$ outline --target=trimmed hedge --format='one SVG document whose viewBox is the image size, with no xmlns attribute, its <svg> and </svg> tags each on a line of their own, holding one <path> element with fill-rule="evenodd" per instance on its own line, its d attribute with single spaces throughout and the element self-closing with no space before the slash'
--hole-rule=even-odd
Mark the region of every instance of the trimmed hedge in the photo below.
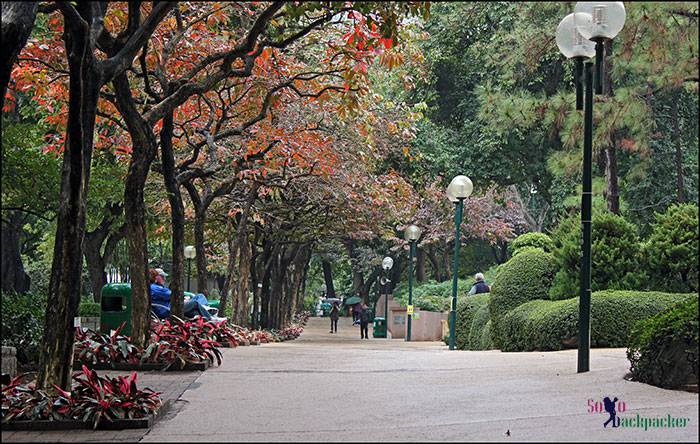
<svg viewBox="0 0 700 444">
<path fill-rule="evenodd" d="M 79 316 L 84 317 L 99 317 L 101 314 L 101 307 L 100 303 L 90 302 L 85 302 L 81 301 L 79 308 Z"/>
<path fill-rule="evenodd" d="M 554 256 L 539 249 L 529 248 L 512 258 L 507 262 L 499 267 L 489 298 L 488 307 L 493 325 L 491 331 L 495 345 L 499 348 L 503 347 L 503 319 L 508 312 L 528 301 L 539 299 L 548 299 L 549 290 L 557 269 L 557 265 Z"/>
<path fill-rule="evenodd" d="M 499 348 L 504 351 L 560 350 L 564 348 L 576 348 L 578 340 L 578 325 L 579 297 L 560 301 L 535 300 L 525 303 L 510 312 L 505 316 L 501 325 L 502 342 Z M 698 297 L 693 294 L 607 290 L 593 293 L 591 304 L 591 347 L 624 347 L 628 345 L 629 334 L 636 322 L 648 318 L 689 297 Z"/>
<path fill-rule="evenodd" d="M 627 221 L 621 216 L 608 212 L 594 212 L 592 220 L 592 237 L 591 254 L 592 266 L 591 285 L 592 291 L 609 290 L 632 290 L 641 288 L 644 278 L 639 265 L 641 246 L 635 226 Z M 550 291 L 550 299 L 555 300 L 565 299 L 579 294 L 581 250 L 582 239 L 581 224 L 573 218 L 566 218 L 552 234 L 555 245 L 553 252 L 558 262 L 559 268 Z"/>
<path fill-rule="evenodd" d="M 539 248 L 546 252 L 552 252 L 554 249 L 554 241 L 546 234 L 538 232 L 530 232 L 521 235 L 516 238 L 508 245 L 508 250 L 512 257 L 516 255 L 524 248 L 531 247 Z"/>
<path fill-rule="evenodd" d="M 480 337 L 483 327 L 490 318 L 488 310 L 489 293 L 480 294 L 458 298 L 456 318 L 456 323 L 455 346 L 459 349 L 467 349 L 471 350 L 478 349 L 479 345 Z"/>
<path fill-rule="evenodd" d="M 698 321 L 698 297 L 690 297 L 686 301 L 676 304 L 665 311 L 645 320 L 639 321 L 631 331 L 627 355 L 631 365 L 631 379 L 665 388 L 675 388 L 689 384 L 698 384 L 698 338 L 699 334 Z"/>
</svg>

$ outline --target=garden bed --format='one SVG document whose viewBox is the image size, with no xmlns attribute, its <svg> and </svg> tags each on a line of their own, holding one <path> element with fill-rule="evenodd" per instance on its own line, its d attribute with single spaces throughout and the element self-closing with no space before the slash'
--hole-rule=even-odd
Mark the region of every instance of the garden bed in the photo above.
<svg viewBox="0 0 700 444">
<path fill-rule="evenodd" d="M 208 369 L 210 365 L 210 361 L 204 361 L 202 362 L 187 362 L 183 368 L 179 368 L 174 365 L 170 365 L 166 363 L 126 363 L 122 362 L 100 363 L 95 364 L 79 362 L 74 363 L 74 370 L 80 370 L 83 364 L 92 370 L 107 370 L 130 371 L 204 371 Z"/>
<path fill-rule="evenodd" d="M 66 420 L 19 420 L 15 421 L 2 422 L 2 431 L 54 431 L 59 430 L 88 429 L 94 429 L 94 424 L 90 421 Z M 98 430 L 114 430 L 133 429 L 150 428 L 156 420 L 163 416 L 170 407 L 171 400 L 164 400 L 156 413 L 143 418 L 106 420 L 105 418 L 100 420 L 97 427 Z"/>
</svg>

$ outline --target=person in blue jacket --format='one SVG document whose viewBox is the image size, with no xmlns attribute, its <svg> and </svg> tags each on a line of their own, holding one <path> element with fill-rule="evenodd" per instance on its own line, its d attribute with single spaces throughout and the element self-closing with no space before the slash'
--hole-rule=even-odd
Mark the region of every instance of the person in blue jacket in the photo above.
<svg viewBox="0 0 700 444">
<path fill-rule="evenodd" d="M 171 290 L 165 286 L 165 278 L 167 275 L 162 269 L 158 268 L 149 270 L 151 281 L 150 287 L 151 299 L 151 304 L 153 312 L 161 319 L 166 318 L 170 315 L 170 306 Z M 198 315 L 203 317 L 207 320 L 217 321 L 224 321 L 227 319 L 216 316 L 212 316 L 204 306 L 195 298 L 183 303 L 183 312 L 186 317 L 194 317 Z"/>
</svg>

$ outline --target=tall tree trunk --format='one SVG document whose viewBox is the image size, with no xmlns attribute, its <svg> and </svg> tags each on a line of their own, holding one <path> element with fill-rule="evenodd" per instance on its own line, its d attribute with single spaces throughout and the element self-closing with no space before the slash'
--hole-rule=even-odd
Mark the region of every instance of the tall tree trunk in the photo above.
<svg viewBox="0 0 700 444">
<path fill-rule="evenodd" d="M 184 234 L 185 221 L 184 206 L 179 185 L 176 178 L 174 153 L 173 152 L 172 141 L 174 126 L 172 112 L 164 117 L 160 134 L 161 152 L 164 182 L 171 210 L 171 217 L 172 235 L 171 239 L 172 251 L 172 267 L 170 279 L 171 301 L 171 313 L 178 317 L 183 317 L 184 265 Z"/>
<path fill-rule="evenodd" d="M 606 166 L 605 170 L 607 182 L 606 192 L 607 204 L 608 210 L 615 214 L 620 214 L 619 199 L 619 189 L 617 171 L 617 156 L 616 147 L 613 145 L 605 148 L 605 152 Z"/>
<path fill-rule="evenodd" d="M 426 255 L 431 265 L 433 275 L 433 279 L 438 282 L 442 282 L 443 280 L 439 262 L 435 253 L 435 245 L 430 245 L 426 251 Z"/>
<path fill-rule="evenodd" d="M 251 262 L 251 251 L 250 242 L 248 238 L 247 227 L 244 232 L 239 231 L 239 236 L 237 240 L 239 244 L 238 249 L 238 267 L 239 277 L 236 289 L 236 308 L 234 316 L 235 322 L 241 325 L 249 325 L 249 307 L 248 303 Z"/>
<path fill-rule="evenodd" d="M 92 289 L 94 301 L 99 303 L 101 300 L 101 289 L 107 282 L 107 278 L 105 270 L 106 263 L 105 262 L 100 251 L 101 247 L 101 242 L 97 243 L 99 239 L 90 239 L 86 234 L 84 241 L 84 252 Z"/>
<path fill-rule="evenodd" d="M 449 243 L 446 243 L 445 248 L 442 250 L 441 255 L 443 275 L 444 280 L 448 280 L 452 278 L 452 269 L 451 256 L 450 252 L 454 251 L 453 242 Z"/>
<path fill-rule="evenodd" d="M 606 189 L 606 197 L 608 210 L 615 214 L 620 214 L 618 177 L 617 154 L 617 148 L 619 137 L 616 131 L 612 134 L 610 146 L 605 147 L 604 153 L 605 157 Z M 613 66 L 609 56 L 612 55 L 612 40 L 607 40 L 605 45 L 606 56 L 604 74 L 604 83 L 603 94 L 607 96 L 612 97 L 614 93 L 611 74 Z"/>
<path fill-rule="evenodd" d="M 1 258 L 2 266 L 0 277 L 2 282 L 1 286 L 3 292 L 9 292 L 26 293 L 29 289 L 30 282 L 29 277 L 24 270 L 20 252 L 20 238 L 22 222 L 22 215 L 15 211 L 7 211 L 7 220 L 2 218 L 2 243 L 1 241 L 2 254 Z"/>
<path fill-rule="evenodd" d="M 19 54 L 25 45 L 34 25 L 39 2 L 35 1 L 3 1 L 1 7 L 1 35 L 0 56 L 2 60 L 0 68 L 0 84 L 1 88 L 0 103 L 0 110 L 4 109 L 4 101 L 13 66 L 16 61 Z"/>
<path fill-rule="evenodd" d="M 332 271 L 332 267 L 331 263 L 327 260 L 322 258 L 321 261 L 323 272 L 324 278 L 324 282 L 326 286 L 326 296 L 330 298 L 336 298 L 335 288 L 334 290 Z"/>
<path fill-rule="evenodd" d="M 678 99 L 672 100 L 672 112 L 673 136 L 675 147 L 675 163 L 676 177 L 677 201 L 680 203 L 686 202 L 686 195 L 684 187 L 683 156 L 681 136 L 679 125 Z"/>
<path fill-rule="evenodd" d="M 201 207 L 195 212 L 194 229 L 194 233 L 196 254 L 197 276 L 197 292 L 208 295 L 207 282 L 207 264 L 204 241 L 204 230 L 206 218 L 206 207 Z"/>
<path fill-rule="evenodd" d="M 233 222 L 234 218 L 228 217 L 226 225 L 226 238 L 228 250 L 228 256 L 226 278 L 221 295 L 219 305 L 219 315 L 223 317 L 225 315 L 229 297 L 233 288 L 235 285 L 234 283 L 237 277 L 236 268 L 236 258 L 237 254 L 236 250 L 237 246 L 234 235 Z M 233 319 L 232 322 L 236 323 Z"/>
<path fill-rule="evenodd" d="M 48 296 L 44 330 L 36 388 L 50 388 L 54 384 L 65 390 L 70 390 L 73 359 L 73 350 L 75 330 L 74 319 L 77 315 L 80 297 L 83 256 L 82 244 L 85 228 L 87 191 L 88 187 L 98 95 L 101 84 L 100 74 L 97 70 L 87 30 L 77 31 L 67 24 L 64 34 L 70 72 L 67 127 L 61 179 L 61 194 Z M 91 5 L 78 4 L 76 8 L 90 21 L 94 19 Z"/>
<path fill-rule="evenodd" d="M 151 164 L 157 153 L 157 143 L 149 125 L 135 107 L 126 73 L 116 76 L 113 82 L 119 111 L 126 123 L 132 140 L 132 153 L 125 182 L 125 192 L 124 199 L 129 265 L 129 273 L 131 281 L 132 299 L 131 333 L 133 344 L 143 347 L 147 343 L 150 326 L 150 301 L 146 223 L 145 216 L 144 188 Z"/>
<path fill-rule="evenodd" d="M 425 260 L 425 253 L 423 248 L 416 248 L 416 282 L 421 283 L 426 281 Z"/>
</svg>

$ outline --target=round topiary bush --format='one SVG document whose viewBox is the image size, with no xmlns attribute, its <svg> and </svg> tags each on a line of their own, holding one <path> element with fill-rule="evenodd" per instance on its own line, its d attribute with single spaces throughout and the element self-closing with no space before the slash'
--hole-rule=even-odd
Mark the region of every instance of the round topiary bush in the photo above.
<svg viewBox="0 0 700 444">
<path fill-rule="evenodd" d="M 690 384 L 698 384 L 698 338 L 699 334 L 698 321 L 698 299 L 696 294 L 686 300 L 671 307 L 665 311 L 645 320 L 638 322 L 631 331 L 627 355 L 631 365 L 631 375 L 634 380 L 666 388 L 675 388 Z"/>
<path fill-rule="evenodd" d="M 496 347 L 500 348 L 502 344 L 501 330 L 503 317 L 511 310 L 526 302 L 537 299 L 547 299 L 552 281 L 557 269 L 557 265 L 553 255 L 538 249 L 528 249 L 521 252 L 499 267 L 489 298 L 488 307 L 492 323 L 491 333 Z"/>
<path fill-rule="evenodd" d="M 548 235 L 538 232 L 530 232 L 521 235 L 516 238 L 509 244 L 508 249 L 511 256 L 517 255 L 523 248 L 530 247 L 540 248 L 546 252 L 551 252 L 554 248 L 554 243 Z"/>
<path fill-rule="evenodd" d="M 592 226 L 592 273 L 591 280 L 592 292 L 608 289 L 640 289 L 640 278 L 639 265 L 641 246 L 635 226 L 628 222 L 622 217 L 609 212 L 603 212 L 593 215 Z M 562 222 L 553 235 L 555 246 L 553 253 L 557 260 L 559 268 L 549 294 L 552 300 L 568 299 L 579 295 L 580 289 L 581 231 L 581 224 L 575 222 L 574 218 L 568 218 Z"/>
<path fill-rule="evenodd" d="M 578 341 L 579 297 L 558 301 L 535 300 L 521 305 L 507 314 L 502 323 L 503 342 L 500 348 L 503 351 L 557 350 L 577 347 Z M 591 347 L 627 347 L 629 334 L 637 322 L 661 312 L 679 302 L 695 295 L 690 294 L 626 291 L 607 291 L 592 293 L 591 308 Z"/>
<path fill-rule="evenodd" d="M 698 291 L 698 206 L 690 204 L 671 205 L 664 214 L 656 214 L 656 221 L 652 226 L 652 233 L 644 245 L 643 250 L 644 263 L 650 278 L 648 282 L 650 288 L 662 291 Z"/>
</svg>

